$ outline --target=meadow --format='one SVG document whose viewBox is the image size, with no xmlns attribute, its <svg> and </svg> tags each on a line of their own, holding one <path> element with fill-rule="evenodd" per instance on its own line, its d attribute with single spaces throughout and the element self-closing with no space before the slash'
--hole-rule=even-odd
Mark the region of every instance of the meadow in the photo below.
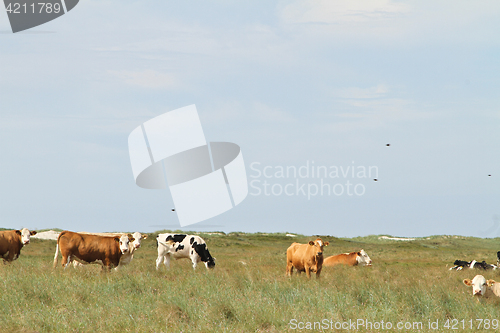
<svg viewBox="0 0 500 333">
<path fill-rule="evenodd" d="M 320 279 L 308 279 L 304 274 L 285 277 L 286 249 L 294 241 L 304 243 L 317 237 L 310 236 L 289 237 L 285 234 L 201 233 L 216 261 L 216 268 L 209 271 L 201 264 L 194 272 L 188 259 L 172 261 L 170 270 L 155 268 L 156 252 L 155 234 L 149 234 L 131 263 L 119 272 L 104 273 L 98 265 L 90 265 L 80 268 L 52 269 L 55 241 L 34 239 L 22 250 L 20 258 L 10 264 L 0 265 L 1 300 L 0 305 L 0 332 L 294 332 L 339 331 L 402 332 L 495 331 L 492 320 L 500 318 L 500 302 L 495 299 L 478 302 L 461 280 L 482 273 L 476 271 L 448 271 L 455 259 L 480 260 L 495 263 L 500 240 L 449 236 L 434 236 L 409 242 L 383 240 L 376 236 L 341 238 L 325 235 L 320 237 L 331 244 L 325 248 L 325 256 L 364 249 L 373 261 L 373 267 L 346 267 L 324 268 Z M 489 271 L 482 274 L 488 279 L 500 280 L 500 272 Z M 371 328 L 346 326 L 360 320 Z M 437 322 L 438 330 L 428 328 Z M 447 320 L 451 327 L 443 327 Z"/>
</svg>

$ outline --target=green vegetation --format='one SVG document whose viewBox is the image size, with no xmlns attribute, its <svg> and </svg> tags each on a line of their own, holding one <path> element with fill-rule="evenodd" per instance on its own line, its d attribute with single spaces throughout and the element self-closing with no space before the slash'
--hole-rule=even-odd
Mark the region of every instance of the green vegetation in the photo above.
<svg viewBox="0 0 500 333">
<path fill-rule="evenodd" d="M 442 325 L 448 319 L 465 320 L 467 326 L 470 319 L 499 319 L 499 301 L 494 299 L 479 302 L 471 296 L 471 289 L 464 286 L 462 280 L 482 273 L 470 271 L 448 271 L 455 259 L 475 259 L 496 263 L 496 251 L 500 249 L 500 239 L 483 239 L 467 237 L 435 236 L 409 242 L 382 240 L 377 236 L 358 237 L 350 239 L 320 236 L 331 245 L 325 248 L 325 256 L 365 249 L 373 261 L 373 267 L 352 267 L 324 268 L 320 280 L 306 278 L 305 274 L 295 275 L 291 278 L 285 277 L 286 249 L 294 241 L 304 243 L 316 237 L 297 236 L 293 238 L 282 234 L 255 234 L 235 233 L 227 234 L 220 233 L 201 233 L 216 261 L 216 268 L 208 272 L 202 264 L 193 272 L 189 260 L 172 261 L 170 271 L 155 269 L 156 251 L 155 234 L 150 234 L 136 254 L 131 264 L 119 272 L 103 273 L 97 264 L 75 269 L 52 268 L 56 241 L 34 240 L 22 250 L 20 258 L 12 263 L 0 266 L 0 282 L 2 297 L 0 305 L 0 332 L 251 332 L 318 331 L 314 330 L 293 330 L 289 322 L 294 318 L 299 322 L 319 322 L 325 319 L 334 323 L 363 319 L 373 322 L 423 322 L 422 332 L 428 331 L 428 322 L 439 320 L 440 332 L 444 331 Z M 499 272 L 489 271 L 483 274 L 486 278 L 500 280 Z M 410 329 L 398 330 L 393 327 L 392 331 L 404 332 L 419 331 Z"/>
</svg>

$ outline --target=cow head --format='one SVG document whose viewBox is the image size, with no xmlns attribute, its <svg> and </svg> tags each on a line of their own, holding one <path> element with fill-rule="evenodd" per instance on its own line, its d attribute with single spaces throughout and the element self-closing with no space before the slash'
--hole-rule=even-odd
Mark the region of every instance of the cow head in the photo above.
<svg viewBox="0 0 500 333">
<path fill-rule="evenodd" d="M 31 235 L 35 235 L 37 232 L 35 231 L 31 231 L 31 232 L 26 228 L 21 229 L 23 230 L 16 230 L 16 233 L 21 236 L 21 243 L 24 245 L 29 244 Z"/>
<path fill-rule="evenodd" d="M 196 252 L 200 257 L 201 261 L 204 262 L 207 268 L 214 268 L 215 266 L 215 260 L 214 260 L 205 244 L 199 244 L 195 241 L 192 245 Z"/>
<path fill-rule="evenodd" d="M 134 239 L 132 242 L 133 247 L 136 249 L 140 248 L 142 239 L 146 239 L 147 237 L 147 235 L 142 235 L 142 234 L 138 232 L 135 232 L 131 235 L 129 235 L 129 238 Z"/>
<path fill-rule="evenodd" d="M 358 263 L 358 265 L 363 266 L 370 266 L 372 265 L 372 261 L 371 259 L 363 249 L 357 253 L 357 255 L 356 259 Z"/>
<path fill-rule="evenodd" d="M 468 279 L 464 279 L 463 282 L 466 286 L 472 286 L 473 297 L 474 296 L 484 296 L 486 292 L 488 284 L 492 285 L 491 281 L 495 282 L 492 280 L 488 280 L 488 281 L 481 275 L 476 275 L 472 280 Z"/>
<path fill-rule="evenodd" d="M 316 256 L 318 256 L 318 257 L 323 255 L 323 250 L 324 246 L 328 246 L 329 244 L 329 242 L 324 242 L 319 238 L 318 237 L 315 241 L 311 241 L 310 240 L 309 245 L 314 247 L 316 251 Z"/>
<path fill-rule="evenodd" d="M 120 252 L 123 254 L 128 253 L 129 249 L 129 243 L 134 241 L 136 239 L 132 237 L 130 237 L 127 235 L 122 235 L 121 237 L 117 237 L 113 238 L 119 243 Z"/>
</svg>

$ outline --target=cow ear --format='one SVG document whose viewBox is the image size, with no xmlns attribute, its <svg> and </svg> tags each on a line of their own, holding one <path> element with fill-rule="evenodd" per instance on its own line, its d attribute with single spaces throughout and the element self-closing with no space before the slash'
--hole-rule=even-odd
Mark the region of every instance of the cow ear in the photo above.
<svg viewBox="0 0 500 333">
<path fill-rule="evenodd" d="M 21 231 L 19 230 L 15 230 L 15 231 L 18 235 L 22 235 Z"/>
<path fill-rule="evenodd" d="M 37 231 L 32 231 L 31 230 L 30 235 L 36 235 L 37 233 Z"/>
<path fill-rule="evenodd" d="M 120 240 L 120 238 L 118 237 L 114 237 L 114 240 L 117 242 L 121 241 Z"/>
<path fill-rule="evenodd" d="M 328 246 L 329 244 L 328 240 L 327 242 L 324 243 L 324 246 Z"/>
<path fill-rule="evenodd" d="M 146 235 L 142 235 L 143 240 L 144 239 L 147 239 L 148 236 Z"/>
<path fill-rule="evenodd" d="M 470 286 L 472 285 L 472 281 L 469 279 L 464 279 L 463 282 L 466 286 Z"/>
<path fill-rule="evenodd" d="M 488 286 L 490 287 L 497 282 L 491 279 L 486 281 L 487 285 Z"/>
<path fill-rule="evenodd" d="M 315 243 L 313 241 L 309 241 L 309 245 L 314 246 Z"/>
<path fill-rule="evenodd" d="M 130 243 L 131 242 L 135 241 L 135 238 L 131 237 L 133 238 L 129 238 Z"/>
</svg>

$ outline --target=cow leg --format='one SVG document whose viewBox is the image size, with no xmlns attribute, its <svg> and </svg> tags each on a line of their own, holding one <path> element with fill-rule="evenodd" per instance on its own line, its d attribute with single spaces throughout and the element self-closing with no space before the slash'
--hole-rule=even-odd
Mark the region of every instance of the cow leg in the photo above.
<svg viewBox="0 0 500 333">
<path fill-rule="evenodd" d="M 62 264 L 63 268 L 66 268 L 71 261 L 70 258 L 71 258 L 70 254 L 69 256 L 64 254 L 62 256 Z"/>
<path fill-rule="evenodd" d="M 310 266 L 309 268 L 309 266 L 305 266 L 305 271 L 308 278 L 312 277 L 311 276 Z"/>
<path fill-rule="evenodd" d="M 289 262 L 287 263 L 286 274 L 287 276 L 291 276 L 293 272 L 293 266 L 291 262 Z"/>
<path fill-rule="evenodd" d="M 316 278 L 319 279 L 320 277 L 320 275 L 322 268 L 318 268 L 317 272 L 316 273 Z"/>
<path fill-rule="evenodd" d="M 14 252 L 11 248 L 8 252 L 8 255 L 6 257 L 7 262 L 12 262 L 15 258 L 16 260 L 15 255 L 15 250 Z"/>
<path fill-rule="evenodd" d="M 107 272 L 111 271 L 111 268 L 113 264 L 109 258 L 105 258 L 102 263 L 102 270 Z"/>
<path fill-rule="evenodd" d="M 170 255 L 168 254 L 164 256 L 164 264 L 167 270 L 170 268 Z"/>
<path fill-rule="evenodd" d="M 200 256 L 194 255 L 196 256 L 192 256 L 191 258 L 193 269 L 196 269 L 198 262 L 201 261 L 199 257 Z"/>
<path fill-rule="evenodd" d="M 157 259 L 156 260 L 156 268 L 158 271 L 161 264 L 163 257 L 162 255 L 158 255 Z"/>
</svg>

